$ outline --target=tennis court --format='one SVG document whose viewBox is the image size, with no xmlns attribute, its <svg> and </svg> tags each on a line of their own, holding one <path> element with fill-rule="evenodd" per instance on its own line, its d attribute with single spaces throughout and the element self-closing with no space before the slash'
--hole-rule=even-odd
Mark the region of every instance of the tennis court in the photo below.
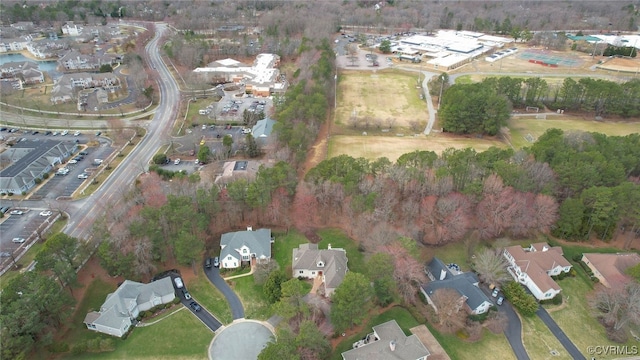
<svg viewBox="0 0 640 360">
<path fill-rule="evenodd" d="M 538 61 L 542 64 L 551 65 L 555 65 L 572 67 L 580 65 L 582 61 L 576 58 L 556 55 L 548 53 L 543 52 L 542 50 L 538 51 L 534 50 L 526 50 L 519 53 L 519 58 L 525 60 L 529 61 L 531 60 Z"/>
</svg>

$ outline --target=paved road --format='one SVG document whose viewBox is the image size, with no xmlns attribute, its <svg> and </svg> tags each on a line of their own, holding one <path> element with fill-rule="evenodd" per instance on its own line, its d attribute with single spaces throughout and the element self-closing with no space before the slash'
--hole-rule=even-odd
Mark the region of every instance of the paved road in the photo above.
<svg viewBox="0 0 640 360">
<path fill-rule="evenodd" d="M 218 268 L 205 268 L 205 273 L 209 280 L 222 292 L 230 306 L 232 314 L 234 320 L 238 319 L 242 319 L 245 317 L 244 313 L 244 309 L 242 304 L 240 300 L 233 290 L 229 287 L 225 280 L 220 276 Z"/>
<path fill-rule="evenodd" d="M 556 323 L 542 306 L 539 306 L 536 315 L 542 320 L 552 333 L 558 340 L 563 346 L 571 356 L 574 360 L 586 360 L 585 356 L 583 355 Z"/>
<path fill-rule="evenodd" d="M 522 325 L 520 319 L 510 303 L 506 299 L 501 307 L 499 305 L 499 311 L 506 314 L 508 319 L 508 325 L 504 332 L 505 335 L 512 349 L 518 360 L 530 360 L 522 341 Z"/>
</svg>

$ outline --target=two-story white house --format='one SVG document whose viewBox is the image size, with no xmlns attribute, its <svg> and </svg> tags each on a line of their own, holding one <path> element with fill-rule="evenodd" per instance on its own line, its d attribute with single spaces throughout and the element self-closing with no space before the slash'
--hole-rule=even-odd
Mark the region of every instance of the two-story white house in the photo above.
<svg viewBox="0 0 640 360">
<path fill-rule="evenodd" d="M 220 268 L 239 268 L 243 263 L 266 263 L 270 261 L 271 257 L 271 245 L 274 240 L 271 235 L 271 229 L 259 229 L 255 231 L 249 226 L 246 231 L 241 231 L 226 233 L 221 236 Z"/>
<path fill-rule="evenodd" d="M 545 243 L 536 243 L 527 248 L 523 248 L 520 246 L 512 246 L 504 249 L 503 255 L 509 263 L 508 272 L 516 281 L 526 286 L 536 298 L 538 300 L 546 300 L 551 299 L 561 292 L 561 288 L 550 276 L 556 276 L 563 272 L 568 273 L 571 269 L 571 265 L 563 256 L 563 251 L 561 247 L 552 247 Z"/>
</svg>

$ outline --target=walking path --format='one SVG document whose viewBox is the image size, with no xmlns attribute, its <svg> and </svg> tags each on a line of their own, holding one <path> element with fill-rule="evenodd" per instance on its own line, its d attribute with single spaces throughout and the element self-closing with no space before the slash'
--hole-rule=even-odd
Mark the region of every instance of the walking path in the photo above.
<svg viewBox="0 0 640 360">
<path fill-rule="evenodd" d="M 140 323 L 136 324 L 136 327 L 145 327 L 153 325 L 161 321 L 166 319 L 171 316 L 185 309 L 185 307 L 183 306 L 179 308 L 170 313 L 163 317 L 150 322 L 138 322 Z"/>
</svg>

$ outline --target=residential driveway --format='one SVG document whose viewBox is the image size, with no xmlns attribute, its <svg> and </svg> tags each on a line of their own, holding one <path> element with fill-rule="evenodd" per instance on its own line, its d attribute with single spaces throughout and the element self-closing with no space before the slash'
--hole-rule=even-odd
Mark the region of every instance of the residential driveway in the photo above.
<svg viewBox="0 0 640 360">
<path fill-rule="evenodd" d="M 530 360 L 522 341 L 522 325 L 520 319 L 511 304 L 505 299 L 501 306 L 496 305 L 498 311 L 506 315 L 508 320 L 508 323 L 504 333 L 515 355 L 518 360 Z M 489 290 L 487 286 L 481 284 L 480 288 L 495 304 L 496 298 L 491 297 L 491 290 Z"/>
<path fill-rule="evenodd" d="M 205 266 L 204 270 L 207 277 L 215 287 L 222 292 L 230 306 L 232 314 L 234 320 L 239 319 L 243 319 L 245 315 L 243 306 L 240 300 L 233 290 L 229 286 L 224 279 L 220 276 L 218 268 L 206 268 Z"/>
<path fill-rule="evenodd" d="M 552 333 L 564 347 L 573 359 L 581 360 L 586 360 L 585 356 L 584 356 L 561 329 L 548 313 L 541 305 L 535 314 L 542 320 Z"/>
<path fill-rule="evenodd" d="M 223 329 L 214 338 L 209 349 L 209 358 L 217 360 L 244 360 L 257 359 L 258 355 L 272 338 L 274 335 L 268 327 L 257 321 L 243 321 L 234 323 Z"/>
<path fill-rule="evenodd" d="M 177 289 L 173 280 L 179 274 L 171 274 L 170 276 L 172 279 L 172 283 L 176 292 L 176 296 L 180 299 L 181 303 L 199 319 L 200 319 L 202 323 L 214 332 L 222 326 L 221 322 L 216 319 L 212 314 L 199 303 L 197 301 L 197 299 L 193 298 L 189 300 L 186 300 L 183 294 L 182 289 Z M 201 305 L 201 310 L 197 311 L 193 310 L 189 305 L 193 301 Z"/>
</svg>

